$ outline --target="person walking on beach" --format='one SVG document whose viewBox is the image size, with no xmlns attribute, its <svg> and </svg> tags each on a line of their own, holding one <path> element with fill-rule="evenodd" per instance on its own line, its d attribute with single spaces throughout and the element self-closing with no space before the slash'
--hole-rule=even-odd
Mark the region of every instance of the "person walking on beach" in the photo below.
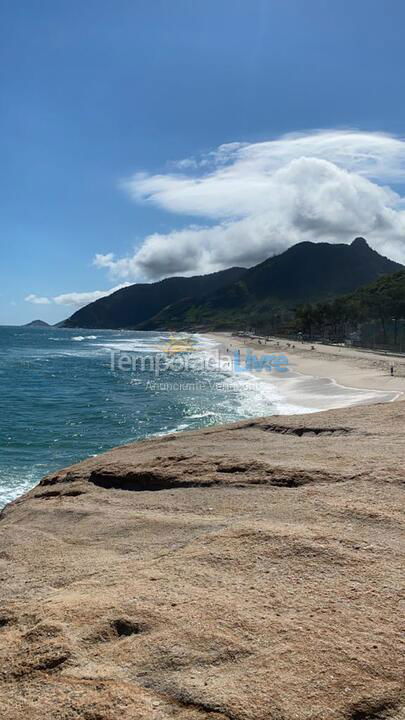
<svg viewBox="0 0 405 720">
<path fill-rule="evenodd" d="M 394 376 L 394 365 L 391 365 L 390 368 L 390 373 L 391 377 Z"/>
</svg>

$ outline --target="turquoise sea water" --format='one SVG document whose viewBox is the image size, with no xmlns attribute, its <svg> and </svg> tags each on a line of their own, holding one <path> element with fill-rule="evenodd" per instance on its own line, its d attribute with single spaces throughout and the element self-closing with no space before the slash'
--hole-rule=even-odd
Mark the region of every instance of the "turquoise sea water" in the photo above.
<svg viewBox="0 0 405 720">
<path fill-rule="evenodd" d="M 180 375 L 169 369 L 163 372 L 157 384 L 152 371 L 122 371 L 111 368 L 111 352 L 129 352 L 132 358 L 158 353 L 167 339 L 162 334 L 116 331 L 96 331 L 0 327 L 0 507 L 39 481 L 44 474 L 126 442 L 161 433 L 191 429 L 274 412 L 279 406 L 280 400 L 270 384 L 262 383 L 259 387 L 253 377 L 236 376 L 227 371 L 184 370 Z M 200 336 L 191 336 L 195 352 L 206 358 L 216 346 Z M 161 386 L 166 383 L 179 382 L 180 377 L 184 388 L 177 390 Z"/>
</svg>

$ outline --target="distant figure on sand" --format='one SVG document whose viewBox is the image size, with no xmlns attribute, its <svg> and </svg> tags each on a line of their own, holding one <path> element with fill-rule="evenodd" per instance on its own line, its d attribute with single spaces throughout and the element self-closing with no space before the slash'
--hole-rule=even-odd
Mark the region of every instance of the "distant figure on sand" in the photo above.
<svg viewBox="0 0 405 720">
<path fill-rule="evenodd" d="M 394 376 L 394 365 L 391 365 L 390 368 L 390 375 L 393 376 Z"/>
</svg>

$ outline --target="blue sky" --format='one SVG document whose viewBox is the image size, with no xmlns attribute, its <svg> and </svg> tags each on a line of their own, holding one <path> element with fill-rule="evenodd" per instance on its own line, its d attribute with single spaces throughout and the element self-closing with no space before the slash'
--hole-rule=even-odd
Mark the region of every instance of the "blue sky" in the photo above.
<svg viewBox="0 0 405 720">
<path fill-rule="evenodd" d="M 250 264 L 301 239 L 349 241 L 357 234 L 367 234 L 373 247 L 405 261 L 402 244 L 404 237 L 404 98 L 403 89 L 405 4 L 400 0 L 171 0 L 21 0 L 17 3 L 0 0 L 1 198 L 0 232 L 2 255 L 0 323 L 20 323 L 39 317 L 53 323 L 71 314 L 87 295 L 138 280 L 152 280 L 170 273 L 206 272 L 233 264 Z"/>
</svg>

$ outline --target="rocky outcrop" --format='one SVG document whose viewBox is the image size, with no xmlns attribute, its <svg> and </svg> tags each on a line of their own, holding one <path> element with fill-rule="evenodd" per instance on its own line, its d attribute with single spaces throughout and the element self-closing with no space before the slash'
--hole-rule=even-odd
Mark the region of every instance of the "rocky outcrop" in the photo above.
<svg viewBox="0 0 405 720">
<path fill-rule="evenodd" d="M 30 322 L 24 325 L 23 327 L 32 328 L 47 328 L 52 327 L 46 322 L 42 320 L 38 319 Z"/>
<path fill-rule="evenodd" d="M 365 720 L 404 717 L 403 672 L 399 607 L 403 561 L 404 406 L 402 402 L 287 418 L 272 417 L 130 444 L 53 474 L 1 513 L 0 714 L 2 720 L 249 720 Z"/>
</svg>

